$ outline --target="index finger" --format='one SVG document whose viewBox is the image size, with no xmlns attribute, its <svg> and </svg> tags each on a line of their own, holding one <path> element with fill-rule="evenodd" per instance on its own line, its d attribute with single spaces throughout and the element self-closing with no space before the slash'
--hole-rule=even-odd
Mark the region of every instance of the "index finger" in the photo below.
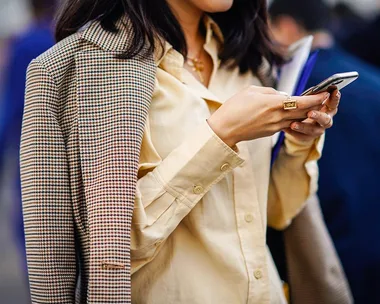
<svg viewBox="0 0 380 304">
<path fill-rule="evenodd" d="M 322 106 L 325 101 L 330 97 L 330 94 L 325 92 L 326 93 L 315 94 L 317 95 L 300 96 L 292 97 L 292 99 L 296 100 L 298 105 L 298 108 L 304 110 L 318 106 Z"/>
</svg>

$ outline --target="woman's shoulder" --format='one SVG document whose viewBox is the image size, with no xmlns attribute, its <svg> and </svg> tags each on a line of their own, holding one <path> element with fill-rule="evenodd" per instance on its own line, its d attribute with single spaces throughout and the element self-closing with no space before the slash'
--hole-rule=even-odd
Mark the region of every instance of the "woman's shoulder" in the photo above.
<svg viewBox="0 0 380 304">
<path fill-rule="evenodd" d="M 81 49 L 81 33 L 76 33 L 59 42 L 37 57 L 34 61 L 37 61 L 43 66 L 47 69 L 53 71 L 58 67 L 62 67 L 70 62 Z"/>
<path fill-rule="evenodd" d="M 81 52 L 85 51 L 96 50 L 97 46 L 87 37 L 93 37 L 93 34 L 101 35 L 102 34 L 99 29 L 97 22 L 92 23 L 94 24 L 90 24 L 76 33 L 71 35 L 64 39 L 60 41 L 43 53 L 33 60 L 39 62 L 39 64 L 48 70 L 51 74 L 55 75 L 61 72 L 65 72 L 67 68 L 69 68 L 77 55 Z"/>
<path fill-rule="evenodd" d="M 75 61 L 79 53 L 98 52 L 102 53 L 100 57 L 114 56 L 121 53 L 126 50 L 132 41 L 131 40 L 132 35 L 126 24 L 121 21 L 117 23 L 118 31 L 116 32 L 111 32 L 104 29 L 98 21 L 93 21 L 76 33 L 59 42 L 35 59 L 42 66 L 55 78 L 64 77 L 69 69 L 75 68 Z"/>
</svg>

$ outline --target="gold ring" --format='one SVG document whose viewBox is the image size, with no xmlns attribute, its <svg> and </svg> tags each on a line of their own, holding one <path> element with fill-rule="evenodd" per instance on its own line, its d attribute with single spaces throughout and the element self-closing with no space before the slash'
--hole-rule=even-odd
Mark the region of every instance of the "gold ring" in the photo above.
<svg viewBox="0 0 380 304">
<path fill-rule="evenodd" d="M 286 110 L 294 110 L 298 108 L 298 104 L 297 100 L 292 99 L 292 97 L 291 96 L 287 96 L 287 99 L 283 101 L 283 109 Z"/>
</svg>

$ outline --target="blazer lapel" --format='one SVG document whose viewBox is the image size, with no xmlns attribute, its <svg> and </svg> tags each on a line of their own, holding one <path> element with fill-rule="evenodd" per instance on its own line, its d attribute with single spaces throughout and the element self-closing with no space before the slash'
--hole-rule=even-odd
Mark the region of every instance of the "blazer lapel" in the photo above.
<svg viewBox="0 0 380 304">
<path fill-rule="evenodd" d="M 130 302 L 130 233 L 136 187 L 139 156 L 144 127 L 151 100 L 155 82 L 156 67 L 152 58 L 123 60 L 116 57 L 119 48 L 126 43 L 119 38 L 125 38 L 122 33 L 117 38 L 101 30 L 98 24 L 95 28 L 89 29 L 83 34 L 84 38 L 101 46 L 100 50 L 79 52 L 76 57 L 77 73 L 78 123 L 82 173 L 88 212 L 90 253 L 90 267 L 88 295 L 88 303 L 119 303 L 122 298 L 124 303 Z M 100 44 L 105 39 L 106 45 Z M 107 292 L 102 292 L 106 288 Z"/>
</svg>

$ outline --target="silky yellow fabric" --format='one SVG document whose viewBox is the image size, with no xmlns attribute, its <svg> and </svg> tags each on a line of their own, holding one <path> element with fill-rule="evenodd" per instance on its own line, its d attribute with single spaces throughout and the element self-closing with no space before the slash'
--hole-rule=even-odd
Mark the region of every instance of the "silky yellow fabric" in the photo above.
<svg viewBox="0 0 380 304">
<path fill-rule="evenodd" d="M 214 66 L 209 87 L 205 87 L 185 69 L 183 56 L 167 44 L 164 54 L 157 57 L 157 70 L 156 86 L 145 130 L 140 159 L 138 184 L 132 228 L 132 298 L 134 304 L 193 304 L 286 303 L 281 283 L 266 244 L 266 228 L 268 223 L 277 228 L 284 228 L 301 209 L 311 191 L 315 191 L 315 182 L 318 174 L 314 160 L 320 157 L 322 140 L 307 144 L 299 143 L 288 136 L 271 174 L 270 163 L 273 139 L 271 137 L 239 143 L 237 152 L 231 149 L 209 128 L 206 120 L 222 103 L 240 90 L 252 84 L 260 85 L 258 79 L 250 73 L 240 75 L 238 69 L 228 69 L 220 66 L 217 54 L 220 43 L 223 38 L 217 26 L 211 19 L 206 17 L 205 21 L 207 32 L 205 49 L 213 59 Z"/>
</svg>

